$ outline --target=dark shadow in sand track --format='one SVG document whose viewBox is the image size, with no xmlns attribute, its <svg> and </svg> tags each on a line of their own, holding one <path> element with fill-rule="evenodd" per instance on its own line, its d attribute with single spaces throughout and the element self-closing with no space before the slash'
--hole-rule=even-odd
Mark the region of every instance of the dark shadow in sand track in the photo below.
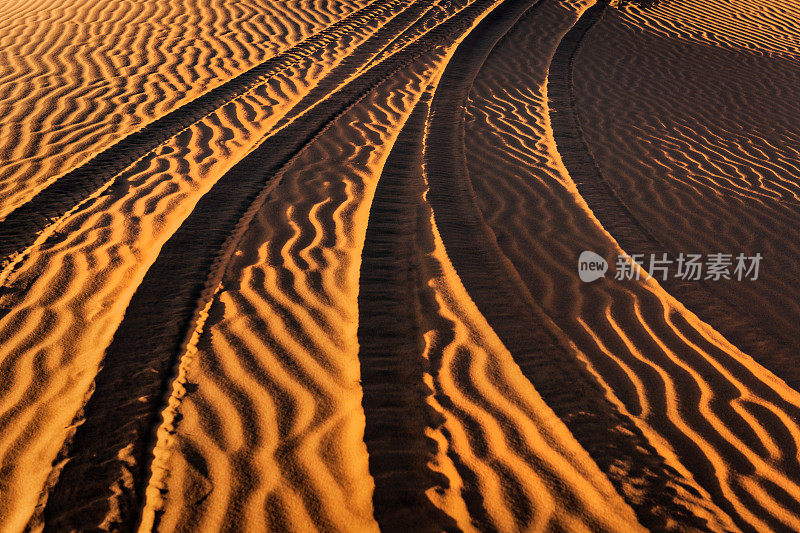
<svg viewBox="0 0 800 533">
<path fill-rule="evenodd" d="M 632 480 L 636 480 L 641 498 L 626 498 L 644 526 L 659 529 L 670 523 L 691 529 L 706 529 L 706 523 L 672 498 L 671 488 L 679 484 L 696 496 L 696 491 L 669 467 L 632 421 L 617 411 L 583 365 L 557 339 L 537 305 L 525 296 L 528 292 L 515 270 L 498 247 L 495 236 L 484 220 L 476 201 L 466 168 L 463 137 L 464 107 L 473 80 L 493 47 L 532 2 L 510 0 L 498 14 L 465 39 L 448 66 L 434 97 L 426 151 L 426 166 L 430 189 L 428 197 L 448 255 L 462 282 L 480 311 L 511 353 L 524 374 L 624 497 L 623 488 Z"/>
<path fill-rule="evenodd" d="M 447 480 L 427 467 L 438 445 L 425 435 L 425 428 L 441 426 L 442 419 L 425 400 L 432 392 L 423 381 L 426 362 L 423 357 L 424 343 L 419 307 L 420 291 L 424 284 L 416 257 L 416 243 L 424 185 L 411 177 L 418 175 L 421 162 L 421 144 L 428 106 L 421 102 L 408 120 L 386 163 L 373 200 L 363 253 L 359 287 L 359 355 L 363 396 L 362 403 L 366 420 L 364 439 L 369 455 L 369 470 L 375 482 L 373 500 L 375 517 L 382 531 L 439 531 L 456 529 L 456 523 L 432 504 L 425 491 L 446 484 Z"/>
<path fill-rule="evenodd" d="M 583 198 L 603 226 L 628 253 L 660 256 L 664 253 L 676 258 L 678 250 L 669 250 L 650 232 L 644 227 L 602 175 L 586 142 L 578 116 L 573 92 L 572 69 L 574 58 L 586 34 L 602 16 L 606 4 L 598 3 L 587 11 L 564 37 L 556 50 L 548 75 L 548 94 L 550 98 L 551 122 L 559 154 Z M 712 283 L 679 279 L 674 265 L 670 265 L 669 275 L 660 283 L 667 291 L 701 319 L 712 326 L 737 347 L 781 378 L 794 389 L 800 391 L 800 369 L 796 362 L 800 347 L 793 344 L 775 324 L 766 323 L 755 315 L 727 301 L 724 294 Z"/>
</svg>

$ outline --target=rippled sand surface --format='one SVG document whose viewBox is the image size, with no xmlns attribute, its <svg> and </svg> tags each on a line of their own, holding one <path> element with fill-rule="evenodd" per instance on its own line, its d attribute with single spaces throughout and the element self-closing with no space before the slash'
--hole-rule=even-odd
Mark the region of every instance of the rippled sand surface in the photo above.
<svg viewBox="0 0 800 533">
<path fill-rule="evenodd" d="M 304 0 L 273 2 L 211 0 L 13 0 L 0 9 L 0 530 L 253 531 L 741 531 L 800 530 L 800 304 L 800 136 L 800 5 L 781 0 L 664 0 L 655 6 L 609 6 L 588 0 Z M 762 254 L 758 279 L 685 280 L 669 275 L 614 276 L 615 259 L 621 254 L 682 254 Z M 612 265 L 605 277 L 587 283 L 579 276 L 578 257 L 588 249 Z"/>
</svg>

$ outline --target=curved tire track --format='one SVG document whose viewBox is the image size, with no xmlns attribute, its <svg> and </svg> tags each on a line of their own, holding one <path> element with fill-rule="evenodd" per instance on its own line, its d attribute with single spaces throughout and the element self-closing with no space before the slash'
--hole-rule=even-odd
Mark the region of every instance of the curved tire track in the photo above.
<svg viewBox="0 0 800 533">
<path fill-rule="evenodd" d="M 429 197 L 447 252 L 465 287 L 483 315 L 512 354 L 525 375 L 622 494 L 632 479 L 637 480 L 643 498 L 627 502 L 634 508 L 641 523 L 653 529 L 675 522 L 689 528 L 704 529 L 708 525 L 674 498 L 672 492 L 677 485 L 697 497 L 694 487 L 667 464 L 632 421 L 617 411 L 583 365 L 568 352 L 551 329 L 550 322 L 527 295 L 527 290 L 498 246 L 493 232 L 487 225 L 476 203 L 465 162 L 463 130 L 465 103 L 474 78 L 491 50 L 515 20 L 508 12 L 484 34 L 469 35 L 452 62 L 460 68 L 448 68 L 434 97 L 425 164 L 430 186 Z M 532 2 L 509 1 L 518 10 L 517 19 Z"/>
<path fill-rule="evenodd" d="M 424 381 L 428 363 L 424 356 L 424 331 L 419 309 L 423 279 L 416 258 L 418 233 L 423 223 L 419 205 L 424 193 L 419 182 L 411 178 L 421 167 L 421 148 L 429 103 L 421 101 L 404 126 L 386 163 L 373 199 L 363 252 L 359 285 L 359 356 L 363 396 L 362 403 L 366 420 L 364 439 L 369 455 L 369 470 L 375 482 L 373 501 L 375 518 L 382 531 L 427 531 L 456 530 L 456 523 L 433 504 L 426 494 L 430 489 L 443 491 L 450 481 L 428 466 L 437 453 L 438 443 L 426 433 L 426 428 L 441 426 L 441 416 L 425 399 L 433 393 Z"/>
</svg>

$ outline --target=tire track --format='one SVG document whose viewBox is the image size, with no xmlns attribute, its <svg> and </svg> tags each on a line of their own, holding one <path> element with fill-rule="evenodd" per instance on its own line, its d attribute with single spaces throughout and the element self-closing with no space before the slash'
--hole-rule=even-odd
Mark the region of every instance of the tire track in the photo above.
<svg viewBox="0 0 800 533">
<path fill-rule="evenodd" d="M 370 211 L 359 284 L 359 355 L 366 425 L 364 438 L 370 458 L 370 472 L 375 480 L 374 513 L 382 531 L 578 530 L 633 531 L 638 529 L 633 512 L 625 506 L 610 484 L 526 380 L 503 345 L 477 311 L 450 264 L 427 202 L 423 170 L 424 125 L 430 105 L 424 99 L 406 124 L 384 168 Z"/>
<path fill-rule="evenodd" d="M 703 517 L 694 514 L 706 506 L 693 483 L 669 466 L 632 421 L 618 412 L 581 362 L 570 353 L 551 329 L 555 326 L 543 315 L 513 267 L 498 246 L 495 236 L 484 220 L 469 179 L 464 152 L 464 130 L 451 125 L 464 123 L 464 105 L 473 82 L 485 58 L 508 28 L 500 25 L 493 37 L 467 43 L 461 58 L 462 68 L 446 72 L 441 86 L 448 89 L 434 98 L 426 160 L 430 191 L 428 196 L 448 254 L 466 289 L 488 322 L 512 354 L 527 378 L 623 495 L 638 493 L 639 497 L 628 500 L 643 525 L 656 528 L 671 523 L 693 528 L 709 527 L 705 520 L 716 512 L 712 509 Z"/>
<path fill-rule="evenodd" d="M 184 346 L 179 372 L 158 433 L 144 513 L 143 529 L 201 523 L 214 529 L 232 521 L 258 528 L 373 529 L 365 453 L 358 444 L 361 439 L 357 360 L 355 302 L 360 251 L 375 183 L 392 143 L 442 54 L 439 50 L 386 79 L 346 111 L 326 123 L 325 128 L 292 159 L 250 207 L 225 245 L 206 286 L 203 309 L 195 316 L 191 337 Z M 240 438 L 223 435 L 205 421 L 223 416 L 230 421 L 243 420 L 226 426 L 227 435 L 246 427 L 242 448 L 231 444 Z M 192 487 L 204 484 L 209 480 L 214 490 L 193 505 Z M 186 382 L 198 384 L 196 391 L 185 393 Z M 241 378 L 254 372 L 259 380 Z M 244 375 L 237 370 L 240 365 L 249 369 Z"/>
<path fill-rule="evenodd" d="M 417 257 L 422 251 L 418 248 L 419 232 L 425 229 L 425 210 L 420 205 L 425 189 L 420 173 L 422 166 L 421 148 L 431 95 L 427 94 L 413 112 L 394 146 L 381 175 L 370 210 L 359 280 L 359 357 L 363 395 L 362 403 L 366 420 L 364 439 L 369 457 L 369 471 L 376 485 L 373 496 L 374 515 L 381 531 L 452 531 L 458 529 L 456 520 L 438 508 L 426 494 L 431 490 L 442 492 L 453 483 L 446 475 L 428 467 L 439 456 L 439 441 L 426 433 L 426 428 L 438 429 L 444 422 L 442 415 L 427 400 L 434 393 L 424 379 L 430 374 L 429 361 L 424 357 L 425 345 L 420 293 L 424 284 Z"/>
<path fill-rule="evenodd" d="M 141 243 L 141 239 L 159 238 L 162 231 L 172 232 L 171 227 L 163 225 L 167 214 L 186 216 L 199 196 L 216 180 L 216 176 L 202 176 L 209 169 L 203 154 L 213 156 L 215 151 L 210 150 L 211 133 L 226 133 L 213 124 L 197 127 L 197 137 L 178 145 L 172 152 L 161 153 L 162 158 L 137 168 L 134 180 L 95 198 L 95 202 L 74 211 L 68 221 L 73 226 L 84 224 L 81 231 L 66 233 L 51 232 L 53 238 L 41 243 L 35 254 L 24 265 L 27 274 L 17 272 L 12 276 L 28 279 L 32 269 L 47 269 L 47 279 L 59 278 L 51 285 L 68 286 L 70 290 L 54 296 L 40 283 L 32 294 L 28 291 L 17 291 L 10 296 L 4 294 L 3 303 L 9 305 L 13 315 L 0 332 L 3 337 L 3 371 L 23 372 L 27 364 L 34 366 L 44 357 L 41 353 L 56 354 L 63 366 L 73 365 L 81 368 L 80 384 L 74 385 L 60 406 L 52 405 L 49 412 L 60 408 L 59 417 L 64 416 L 64 405 L 76 399 L 75 395 L 89 386 L 85 382 L 92 364 L 98 362 L 104 345 L 113 332 L 113 327 L 104 327 L 104 320 L 121 312 L 129 298 L 126 292 L 138 282 L 136 274 L 132 275 L 130 268 L 146 269 L 151 258 L 158 254 L 160 246 L 146 246 L 143 252 L 146 257 L 140 261 L 129 253 L 129 246 Z M 22 420 L 22 414 L 33 412 L 30 408 L 37 400 L 67 377 L 65 372 L 59 374 L 54 368 L 28 388 L 20 381 L 8 382 L 2 401 L 10 408 L 0 421 L 4 424 L 15 423 L 14 431 L 31 431 L 31 426 L 45 430 L 50 424 L 54 431 L 66 427 L 68 435 L 80 421 L 69 427 L 66 421 L 61 426 L 49 417 Z M 19 459 L 36 447 L 51 447 L 63 437 L 59 435 L 53 438 L 21 443 L 5 451 L 17 458 L 8 462 L 17 466 L 7 470 L 8 477 L 1 482 L 12 485 L 20 478 L 13 475 L 15 471 L 27 469 L 35 471 L 36 477 L 46 471 L 51 473 L 50 483 L 54 482 L 63 463 L 59 457 L 56 468 Z M 16 326 L 27 316 L 58 306 L 67 313 L 41 323 L 42 330 L 37 333 L 43 343 L 32 344 L 25 337 L 29 332 Z M 128 454 L 100 464 L 99 468 L 116 468 L 121 479 L 132 479 L 128 472 L 137 468 L 131 461 L 137 454 Z M 110 271 L 109 283 L 87 283 L 83 289 L 77 286 L 87 266 L 93 275 L 107 276 Z M 115 218 L 107 216 L 121 209 L 125 212 L 131 211 L 137 215 L 126 219 L 116 230 L 109 231 Z M 96 320 L 92 326 L 72 319 L 88 314 L 81 306 L 91 308 Z M 159 223 L 142 228 L 142 217 L 156 217 Z M 246 175 L 250 183 L 263 177 L 256 172 Z M 109 243 L 107 239 L 120 236 L 120 229 L 123 234 L 122 243 Z M 356 94 L 375 79 L 368 78 L 366 82 L 350 94 Z M 234 197 L 248 192 L 233 185 Z M 127 485 L 123 489 L 113 486 L 108 489 L 116 493 L 126 493 Z M 58 339 L 66 333 L 72 341 L 58 344 Z M 7 430 L 5 437 L 10 443 L 15 437 L 13 432 Z M 352 72 L 358 63 L 351 63 L 343 72 Z M 138 352 L 134 355 L 143 366 L 147 365 Z M 124 266 L 129 277 L 118 278 Z M 123 295 L 109 297 L 123 286 Z M 316 121 L 308 121 L 307 128 L 313 131 Z M 95 485 L 84 483 L 80 477 L 75 486 Z M 130 406 L 131 398 L 124 398 L 121 404 Z M 194 179 L 204 178 L 198 189 Z M 280 148 L 291 150 L 292 142 Z M 352 42 L 354 35 L 350 34 L 345 42 Z M 335 113 L 337 101 L 334 97 L 332 103 Z M 46 293 L 46 301 L 36 299 Z M 65 268 L 58 269 L 59 261 L 65 264 Z M 149 377 L 151 371 L 145 370 L 142 375 Z M 214 164 L 227 164 L 218 158 Z M 125 454 L 125 445 L 117 452 Z M 195 162 L 200 165 L 199 173 L 194 166 Z M 110 268 L 103 267 L 110 258 Z M 310 103 L 319 104 L 318 100 L 310 99 Z M 78 510 L 73 504 L 66 509 Z M 92 302 L 102 302 L 98 308 Z M 112 208 L 102 206 L 116 203 Z M 185 199 L 188 191 L 191 200 Z M 222 120 L 221 125 L 231 125 Z M 37 352 L 43 345 L 45 351 Z"/>
<path fill-rule="evenodd" d="M 133 238 L 135 243 L 140 231 L 145 239 L 150 237 L 150 228 L 143 228 L 136 226 L 141 223 L 140 216 L 148 216 L 156 212 L 163 219 L 168 214 L 176 209 L 186 209 L 189 202 L 184 198 L 183 202 L 176 202 L 175 198 L 185 194 L 177 184 L 183 184 L 181 178 L 185 176 L 190 183 L 197 179 L 201 186 L 209 187 L 208 183 L 198 180 L 205 174 L 211 174 L 204 181 L 213 183 L 216 178 L 210 170 L 215 165 L 225 164 L 224 154 L 224 146 L 214 139 L 224 139 L 231 137 L 231 130 L 241 130 L 242 126 L 231 123 L 236 121 L 238 113 L 245 113 L 238 107 L 230 118 L 224 118 L 196 127 L 196 135 L 189 139 L 177 139 L 177 144 L 172 151 L 167 150 L 153 161 L 137 169 L 138 173 L 131 182 L 141 189 L 143 182 L 159 183 L 159 177 L 163 180 L 157 185 L 148 185 L 152 190 L 146 188 L 142 189 L 154 193 L 149 196 L 145 194 L 143 198 L 136 195 L 136 189 L 129 191 L 124 187 L 119 187 L 110 191 L 109 198 L 102 198 L 98 201 L 109 202 L 115 199 L 119 201 L 124 213 L 131 212 L 139 216 L 134 216 L 121 225 L 126 227 L 126 242 Z M 134 443 L 126 441 L 121 443 L 111 437 L 119 437 L 111 429 L 119 429 L 119 425 L 113 428 L 105 426 L 98 433 L 101 437 L 98 442 L 102 444 L 96 448 L 103 447 L 105 443 L 111 442 L 108 447 L 104 447 L 103 452 L 111 448 L 114 454 L 110 459 L 99 464 L 95 463 L 96 455 L 89 455 L 87 459 L 92 468 L 101 471 L 115 470 L 111 479 L 102 476 L 94 477 L 95 483 L 84 483 L 85 476 L 79 476 L 74 484 L 65 490 L 68 500 L 64 507 L 68 513 L 82 514 L 85 520 L 87 509 L 75 506 L 75 501 L 86 501 L 79 497 L 74 500 L 69 500 L 70 491 L 78 491 L 81 496 L 92 491 L 109 491 L 115 494 L 114 502 L 126 500 L 135 504 L 135 493 L 132 500 L 130 495 L 135 492 L 136 464 L 135 459 L 139 456 L 133 448 L 139 441 L 134 439 Z M 127 375 L 122 375 L 120 380 L 115 383 L 108 397 L 120 400 L 116 406 L 100 401 L 105 407 L 115 413 L 108 420 L 118 421 L 122 413 L 132 409 L 140 413 L 147 408 L 146 395 L 126 396 L 120 392 L 119 386 L 120 382 L 125 382 Z M 14 390 L 12 394 L 8 394 L 3 399 L 7 405 L 19 404 L 1 420 L 6 424 L 20 418 L 19 409 L 21 405 L 35 404 L 35 397 L 42 394 L 43 385 L 49 383 L 41 378 L 35 387 L 31 387 Z M 12 327 L 2 333 L 7 336 L 19 335 L 7 344 L 12 353 L 4 362 L 5 366 L 14 365 L 19 365 L 31 357 L 36 358 L 35 353 L 28 350 L 28 346 L 19 347 L 19 341 L 24 342 L 24 332 L 14 332 Z M 153 380 L 152 371 L 158 371 L 148 367 L 153 362 L 148 359 L 140 359 L 140 354 L 145 352 L 139 352 L 135 354 L 138 363 L 144 366 L 139 375 L 143 378 L 133 389 L 137 386 L 152 392 Z M 97 356 L 96 351 L 102 348 L 102 337 L 96 339 L 90 353 L 83 352 L 81 358 L 71 360 L 65 359 L 65 364 L 72 362 L 76 364 L 81 363 L 86 369 Z M 67 324 L 73 329 L 79 327 L 66 319 L 70 316 L 65 316 L 63 321 L 58 321 L 54 324 L 48 323 L 51 329 L 56 328 L 55 335 L 48 335 L 43 332 L 39 335 L 50 342 L 57 340 L 59 332 L 56 327 L 60 324 Z M 346 80 L 358 74 L 358 61 L 351 62 L 347 65 L 342 64 L 340 73 Z M 80 278 L 75 275 L 81 273 L 73 269 L 67 269 L 55 274 L 65 280 L 58 282 L 74 284 Z M 87 261 L 82 257 L 83 250 L 73 250 L 67 246 L 67 257 L 63 260 L 83 264 Z M 59 303 L 68 308 L 82 305 L 87 306 L 85 298 L 80 298 L 84 303 L 69 301 L 73 293 L 69 292 L 61 296 Z M 105 263 L 105 255 L 95 252 L 88 254 L 88 263 L 97 265 Z M 101 225 L 106 225 L 108 221 L 103 222 L 106 213 L 115 213 L 114 209 L 103 209 L 91 205 L 86 209 L 90 212 L 99 210 Z M 340 45 L 342 52 L 353 47 L 357 34 L 352 34 Z M 57 466 L 53 471 L 49 483 L 54 482 L 58 475 L 66 449 L 64 449 L 61 456 L 57 460 Z M 262 174 L 250 167 L 250 172 L 243 182 L 264 179 Z M 139 431 L 140 429 L 136 421 L 127 420 L 121 431 Z M 97 512 L 106 505 L 104 502 L 92 501 L 87 504 L 91 507 L 88 511 Z M 103 291 L 108 292 L 109 288 L 89 283 L 90 288 L 87 293 L 92 294 L 94 289 L 98 292 Z M 231 199 L 238 194 L 246 194 L 247 190 L 235 186 Z M 45 249 L 53 246 L 49 241 L 43 243 L 42 249 L 37 251 L 38 254 L 46 254 Z M 308 104 L 315 106 L 319 104 L 319 94 L 317 98 L 307 97 Z M 190 187 L 193 195 L 202 196 L 204 191 L 195 187 Z M 156 234 L 164 228 L 162 222 L 154 226 Z M 115 304 L 123 304 L 128 300 L 123 297 L 118 297 Z M 22 314 L 31 312 L 32 308 L 23 306 Z M 22 447 L 13 453 L 21 454 L 26 451 L 26 447 Z M 82 463 L 73 461 L 70 466 L 71 470 Z M 14 296 L 21 300 L 26 299 L 25 293 Z M 75 216 L 82 220 L 86 217 L 78 211 Z M 67 346 L 61 346 L 58 350 L 69 353 Z M 48 375 L 54 384 L 57 373 Z M 57 263 L 51 260 L 46 263 L 51 266 L 51 270 Z M 291 150 L 292 144 L 290 143 L 280 148 Z M 313 130 L 314 122 L 310 121 L 306 126 Z M 175 173 L 171 175 L 161 175 L 171 169 Z M 86 230 L 90 236 L 93 232 L 90 225 Z M 91 434 L 93 430 L 87 427 L 85 433 Z M 186 264 L 185 258 L 178 261 L 179 264 Z M 123 201 L 126 195 L 132 196 L 128 201 Z M 21 315 L 17 313 L 15 319 L 18 323 Z M 108 286 L 119 288 L 117 283 L 113 283 Z M 103 335 L 108 335 L 112 330 L 103 331 Z M 37 257 L 35 255 L 31 261 L 35 265 Z M 56 307 L 51 301 L 46 307 Z M 367 60 L 372 56 L 368 53 L 363 60 Z M 362 28 L 364 32 L 370 31 L 370 27 Z M 35 295 L 29 295 L 28 300 L 35 299 Z M 156 360 L 154 366 L 160 365 L 160 360 Z M 81 417 L 73 423 L 78 426 Z M 205 241 L 201 234 L 198 242 Z M 38 507 L 40 512 L 43 505 L 41 501 Z M 119 374 L 114 374 L 115 370 L 111 370 L 110 374 L 119 376 Z M 218 205 L 225 205 L 225 198 Z M 142 268 L 148 267 L 145 260 Z M 14 344 L 18 344 L 19 350 L 15 349 Z M 280 158 L 280 154 L 276 152 L 275 157 Z M 233 208 L 236 209 L 239 205 L 234 203 Z M 167 278 L 176 272 L 170 272 Z M 114 263 L 118 264 L 119 260 L 115 259 Z M 124 485 L 115 486 L 118 482 Z M 115 512 L 126 512 L 119 509 Z M 144 330 L 138 329 L 137 334 Z M 82 232 L 76 232 L 79 237 Z M 96 299 L 99 294 L 93 294 Z M 37 514 L 34 521 L 39 519 Z M 387 39 L 386 35 L 380 39 Z M 26 267 L 30 271 L 30 264 Z M 176 324 L 169 324 L 170 328 Z M 34 465 L 27 465 L 28 469 Z M 125 501 L 121 507 L 125 508 Z M 7 438 L 11 439 L 10 432 Z M 246 134 L 244 141 L 248 140 Z M 86 220 L 99 220 L 95 218 Z M 209 159 L 213 164 L 208 164 Z M 117 266 L 117 271 L 122 267 Z M 339 81 L 339 85 L 345 82 Z M 281 137 L 285 141 L 287 137 Z M 92 453 L 99 451 L 95 449 Z"/>
<path fill-rule="evenodd" d="M 572 80 L 572 65 L 586 33 L 602 16 L 603 8 L 599 5 L 590 10 L 567 35 L 555 54 L 549 84 L 554 112 L 552 119 L 554 134 L 563 160 L 583 196 L 604 227 L 614 236 L 624 250 L 633 250 L 637 253 L 676 256 L 665 244 L 646 228 L 603 176 L 587 145 L 577 113 Z M 745 308 L 731 301 L 723 289 L 703 281 L 685 281 L 678 278 L 673 264 L 666 280 L 660 283 L 667 291 L 705 322 L 711 325 L 735 345 L 785 381 L 794 389 L 800 391 L 800 369 L 795 363 L 798 347 L 792 334 L 775 322 L 765 321 L 757 315 L 758 309 Z"/>
<path fill-rule="evenodd" d="M 206 0 L 133 2 L 114 0 L 100 4 L 86 0 L 40 5 L 34 12 L 7 14 L 0 20 L 0 175 L 0 219 L 61 176 L 125 136 L 224 81 L 277 54 L 362 6 L 365 0 L 324 4 L 295 3 L 282 7 L 251 0 L 232 3 L 221 0 Z"/>
</svg>

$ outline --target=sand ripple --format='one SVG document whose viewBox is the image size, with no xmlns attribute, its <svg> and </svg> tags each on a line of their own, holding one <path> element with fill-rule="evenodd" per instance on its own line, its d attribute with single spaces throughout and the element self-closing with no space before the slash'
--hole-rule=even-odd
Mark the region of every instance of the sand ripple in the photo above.
<svg viewBox="0 0 800 533">
<path fill-rule="evenodd" d="M 20 0 L 0 4 L 0 412 L 0 529 L 434 531 L 800 530 L 800 374 L 792 356 L 800 347 L 797 282 L 800 173 L 796 102 L 800 32 L 796 8 L 777 1 L 671 0 L 652 10 L 590 8 L 592 0 L 298 0 L 289 2 Z M 577 256 L 589 249 L 612 261 L 626 252 L 761 252 L 766 258 L 759 281 L 711 284 L 602 279 L 588 285 L 577 276 Z"/>
<path fill-rule="evenodd" d="M 3 13 L 0 27 L 0 162 L 0 219 L 68 171 L 128 135 L 231 78 L 280 53 L 368 2 L 293 1 L 284 7 L 258 2 L 239 2 L 232 8 L 222 1 L 204 2 L 136 2 L 117 0 L 100 4 L 86 0 L 78 2 L 49 2 Z"/>
</svg>

